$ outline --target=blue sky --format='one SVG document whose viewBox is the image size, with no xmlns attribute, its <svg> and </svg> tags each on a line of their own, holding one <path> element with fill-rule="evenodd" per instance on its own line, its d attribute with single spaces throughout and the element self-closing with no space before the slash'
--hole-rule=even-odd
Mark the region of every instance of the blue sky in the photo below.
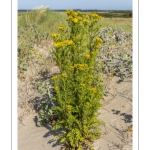
<svg viewBox="0 0 150 150">
<path fill-rule="evenodd" d="M 18 0 L 18 9 L 32 9 L 37 6 L 41 6 L 41 5 L 45 6 L 49 5 L 49 8 L 52 9 L 91 9 L 108 10 L 132 10 L 132 0 Z"/>
</svg>

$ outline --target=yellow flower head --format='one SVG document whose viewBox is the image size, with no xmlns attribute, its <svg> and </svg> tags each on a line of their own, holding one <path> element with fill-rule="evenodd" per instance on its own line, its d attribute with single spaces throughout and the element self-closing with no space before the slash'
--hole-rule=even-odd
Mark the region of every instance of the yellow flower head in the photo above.
<svg viewBox="0 0 150 150">
<path fill-rule="evenodd" d="M 68 105 L 66 106 L 67 110 L 71 110 L 72 108 L 72 106 L 70 105 Z"/>
<path fill-rule="evenodd" d="M 96 52 L 91 52 L 92 55 L 96 54 L 94 53 Z"/>
<path fill-rule="evenodd" d="M 74 69 L 74 66 L 69 66 L 69 69 L 72 70 Z"/>
<path fill-rule="evenodd" d="M 83 21 L 84 23 L 89 24 L 91 22 L 89 20 L 85 19 Z"/>
<path fill-rule="evenodd" d="M 57 79 L 57 76 L 54 76 L 50 79 L 55 80 Z"/>
<path fill-rule="evenodd" d="M 96 38 L 96 41 L 100 43 L 103 43 L 103 40 L 100 38 Z"/>
<path fill-rule="evenodd" d="M 59 28 L 59 30 L 64 30 L 66 28 L 64 26 L 60 25 Z"/>
<path fill-rule="evenodd" d="M 66 40 L 65 43 L 70 46 L 71 44 L 72 46 L 74 42 L 71 40 Z"/>
<path fill-rule="evenodd" d="M 88 59 L 90 58 L 90 55 L 89 54 L 85 54 L 84 57 Z"/>
<path fill-rule="evenodd" d="M 93 79 L 94 78 L 93 75 L 89 75 L 89 77 Z"/>
<path fill-rule="evenodd" d="M 74 17 L 77 17 L 78 14 L 75 12 L 73 14 Z"/>
<path fill-rule="evenodd" d="M 56 42 L 55 44 L 54 42 L 54 47 L 57 47 L 55 48 L 59 47 L 63 47 L 64 46 L 64 42 Z"/>
<path fill-rule="evenodd" d="M 55 34 L 51 34 L 51 37 L 57 37 L 59 35 L 57 34 L 53 33 Z"/>
<path fill-rule="evenodd" d="M 84 67 L 84 64 L 77 64 L 78 67 Z"/>
<path fill-rule="evenodd" d="M 101 47 L 98 45 L 94 48 L 99 49 Z"/>
<path fill-rule="evenodd" d="M 88 102 L 86 102 L 86 105 L 89 106 L 91 104 Z"/>
<path fill-rule="evenodd" d="M 68 16 L 72 14 L 73 12 L 73 10 L 66 10 L 66 13 Z"/>
<path fill-rule="evenodd" d="M 67 74 L 66 73 L 62 73 L 61 76 L 67 78 Z"/>
<path fill-rule="evenodd" d="M 79 70 L 84 70 L 84 68 L 83 67 L 79 67 Z"/>
<path fill-rule="evenodd" d="M 95 19 L 101 19 L 102 17 L 95 13 L 90 13 L 89 16 Z"/>
<path fill-rule="evenodd" d="M 84 84 L 80 84 L 81 87 L 86 87 L 86 85 Z"/>
<path fill-rule="evenodd" d="M 74 18 L 71 20 L 75 23 L 77 23 L 79 20 L 76 18 Z"/>
<path fill-rule="evenodd" d="M 92 88 L 91 89 L 92 92 L 96 92 L 96 88 L 94 87 Z"/>
</svg>

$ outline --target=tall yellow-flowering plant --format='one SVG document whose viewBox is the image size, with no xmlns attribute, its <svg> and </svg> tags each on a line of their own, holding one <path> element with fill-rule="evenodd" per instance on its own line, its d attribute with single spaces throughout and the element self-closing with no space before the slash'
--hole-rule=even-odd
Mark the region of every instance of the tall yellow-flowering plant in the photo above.
<svg viewBox="0 0 150 150">
<path fill-rule="evenodd" d="M 52 77 L 52 79 L 54 82 L 54 86 L 56 93 L 53 98 L 55 100 L 58 102 L 58 105 L 53 107 L 53 111 L 57 114 L 58 118 L 53 128 L 55 130 L 59 129 L 63 129 L 63 132 L 58 137 L 61 143 L 64 143 L 66 147 L 72 150 L 82 150 L 83 148 L 87 148 L 92 149 L 92 141 L 100 136 L 100 126 L 102 122 L 97 119 L 98 114 L 98 110 L 101 106 L 100 101 L 103 97 L 103 85 L 101 82 L 101 77 L 98 71 L 102 64 L 98 64 L 97 59 L 99 49 L 101 43 L 103 43 L 102 39 L 97 36 L 97 33 L 99 29 L 98 23 L 101 18 L 102 17 L 94 13 L 86 14 L 79 12 L 75 12 L 72 10 L 67 10 L 66 12 L 68 16 L 67 20 L 69 25 L 66 27 L 62 25 L 59 28 L 59 33 L 57 34 L 55 33 L 51 35 L 54 41 L 54 48 L 53 55 L 54 53 L 54 58 L 60 70 L 60 74 Z"/>
</svg>

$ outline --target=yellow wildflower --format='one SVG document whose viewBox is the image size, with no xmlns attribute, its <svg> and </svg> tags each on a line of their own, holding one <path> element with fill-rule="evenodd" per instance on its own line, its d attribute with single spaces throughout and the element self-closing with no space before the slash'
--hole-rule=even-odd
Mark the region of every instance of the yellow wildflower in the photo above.
<svg viewBox="0 0 150 150">
<path fill-rule="evenodd" d="M 64 30 L 66 28 L 64 26 L 60 25 L 59 28 L 59 30 Z"/>
<path fill-rule="evenodd" d="M 73 22 L 76 23 L 79 21 L 77 18 L 72 19 Z"/>
<path fill-rule="evenodd" d="M 78 65 L 79 64 L 74 64 L 74 67 L 77 67 Z"/>
<path fill-rule="evenodd" d="M 90 55 L 89 54 L 85 54 L 84 57 L 88 59 L 90 58 Z"/>
<path fill-rule="evenodd" d="M 88 65 L 86 64 L 84 64 L 84 67 L 88 67 Z"/>
<path fill-rule="evenodd" d="M 94 78 L 93 75 L 89 75 L 89 77 L 93 79 Z"/>
<path fill-rule="evenodd" d="M 59 35 L 54 33 L 50 35 L 52 36 L 50 37 L 57 37 Z"/>
<path fill-rule="evenodd" d="M 55 44 L 54 42 L 54 47 L 63 47 L 64 46 L 64 42 L 56 42 Z"/>
<path fill-rule="evenodd" d="M 102 17 L 95 13 L 90 13 L 89 16 L 95 19 L 101 19 Z"/>
<path fill-rule="evenodd" d="M 92 88 L 91 89 L 92 92 L 96 92 L 96 88 L 94 87 Z"/>
<path fill-rule="evenodd" d="M 69 20 L 72 20 L 74 18 L 71 16 L 69 16 Z"/>
<path fill-rule="evenodd" d="M 66 13 L 68 16 L 72 14 L 73 12 L 73 10 L 66 10 Z"/>
<path fill-rule="evenodd" d="M 75 11 L 73 14 L 76 18 L 77 14 Z"/>
<path fill-rule="evenodd" d="M 71 45 L 73 44 L 73 41 L 71 40 L 66 40 L 65 43 L 70 46 Z"/>
<path fill-rule="evenodd" d="M 84 67 L 84 64 L 77 64 L 78 67 Z"/>
<path fill-rule="evenodd" d="M 85 102 L 87 103 L 85 104 L 89 106 L 91 104 L 89 102 Z"/>
<path fill-rule="evenodd" d="M 99 49 L 101 47 L 98 45 L 94 48 Z"/>
<path fill-rule="evenodd" d="M 89 20 L 85 19 L 84 18 L 83 22 L 89 24 L 91 22 Z"/>
<path fill-rule="evenodd" d="M 72 106 L 70 105 L 68 105 L 66 106 L 67 110 L 71 110 L 72 108 Z"/>
<path fill-rule="evenodd" d="M 79 70 L 84 70 L 84 68 L 83 67 L 79 67 Z"/>
<path fill-rule="evenodd" d="M 61 76 L 67 78 L 67 74 L 66 73 L 62 73 Z"/>
<path fill-rule="evenodd" d="M 74 69 L 74 66 L 69 66 L 69 69 L 72 70 Z"/>
<path fill-rule="evenodd" d="M 57 79 L 57 76 L 54 76 L 50 79 L 55 80 Z"/>
<path fill-rule="evenodd" d="M 103 43 L 103 40 L 100 38 L 96 38 L 96 41 L 100 43 Z"/>
<path fill-rule="evenodd" d="M 91 52 L 92 55 L 96 54 L 94 53 L 96 52 Z"/>
</svg>

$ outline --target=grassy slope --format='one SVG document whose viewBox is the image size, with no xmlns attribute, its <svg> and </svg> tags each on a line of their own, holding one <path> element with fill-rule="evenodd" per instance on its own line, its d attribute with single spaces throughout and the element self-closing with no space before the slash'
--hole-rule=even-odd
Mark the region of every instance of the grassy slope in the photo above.
<svg viewBox="0 0 150 150">
<path fill-rule="evenodd" d="M 50 34 L 54 32 L 57 32 L 58 28 L 61 24 L 66 24 L 66 14 L 61 12 L 55 12 L 50 10 L 42 11 L 43 10 L 39 11 L 41 10 L 37 11 L 23 12 L 19 12 L 18 15 L 18 28 L 23 28 L 27 25 L 33 24 L 37 24 L 38 26 L 39 33 L 40 32 L 49 32 Z"/>
</svg>

